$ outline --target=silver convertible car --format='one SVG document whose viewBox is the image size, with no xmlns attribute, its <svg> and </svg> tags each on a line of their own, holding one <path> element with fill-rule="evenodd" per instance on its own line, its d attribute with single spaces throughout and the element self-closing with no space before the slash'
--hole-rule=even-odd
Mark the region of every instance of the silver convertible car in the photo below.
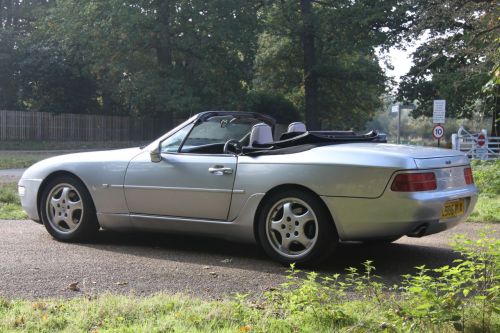
<svg viewBox="0 0 500 333">
<path fill-rule="evenodd" d="M 391 242 L 403 236 L 419 237 L 439 232 L 454 227 L 471 213 L 477 200 L 477 193 L 468 159 L 461 152 L 443 149 L 387 144 L 384 137 L 373 131 L 362 135 L 349 131 L 308 131 L 302 123 L 292 123 L 280 138 L 274 139 L 275 120 L 267 116 L 248 112 L 208 111 L 194 116 L 145 147 L 64 155 L 43 160 L 26 170 L 18 185 L 22 206 L 32 220 L 41 222 L 55 239 L 62 241 L 77 241 L 91 238 L 100 228 L 114 230 L 142 230 L 200 234 L 221 237 L 236 241 L 257 242 L 269 256 L 284 263 L 308 263 L 320 261 L 332 254 L 339 241 Z"/>
</svg>

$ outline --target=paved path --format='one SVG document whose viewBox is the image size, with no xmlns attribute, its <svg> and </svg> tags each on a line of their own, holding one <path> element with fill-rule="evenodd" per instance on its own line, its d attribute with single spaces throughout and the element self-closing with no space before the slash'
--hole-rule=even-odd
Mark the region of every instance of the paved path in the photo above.
<svg viewBox="0 0 500 333">
<path fill-rule="evenodd" d="M 105 292 L 120 293 L 133 293 L 140 295 L 162 292 L 175 293 L 180 292 L 208 298 L 217 298 L 237 292 L 262 292 L 283 282 L 286 274 L 286 268 L 268 259 L 256 246 L 237 244 L 221 240 L 157 234 L 123 234 L 100 231 L 95 241 L 85 244 L 60 243 L 52 239 L 42 226 L 30 221 L 14 221 L 0 220 L 0 297 L 16 298 L 67 297 Z M 318 270 L 325 274 L 345 271 L 345 267 L 356 266 L 368 259 L 374 260 L 378 273 L 391 283 L 399 281 L 401 275 L 411 272 L 415 266 L 424 264 L 434 267 L 450 263 L 458 256 L 447 245 L 455 233 L 464 233 L 474 236 L 485 225 L 468 223 L 447 232 L 419 239 L 403 238 L 394 244 L 379 246 L 350 243 L 342 244 L 338 249 L 334 258 Z M 70 291 L 67 286 L 76 281 L 81 291 Z M 492 232 L 500 236 L 500 225 L 492 225 Z"/>
<path fill-rule="evenodd" d="M 19 180 L 26 169 L 0 169 L 0 184 L 3 183 L 11 183 L 16 182 Z"/>
</svg>

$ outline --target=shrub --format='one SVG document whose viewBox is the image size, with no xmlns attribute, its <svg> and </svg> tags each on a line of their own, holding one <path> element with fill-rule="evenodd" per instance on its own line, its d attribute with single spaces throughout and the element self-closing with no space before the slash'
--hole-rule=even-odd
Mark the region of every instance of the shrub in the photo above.
<svg viewBox="0 0 500 333">
<path fill-rule="evenodd" d="M 486 161 L 474 160 L 470 163 L 472 164 L 474 179 L 476 185 L 479 189 L 481 193 L 487 194 L 500 195 L 500 160 L 494 160 Z"/>
</svg>

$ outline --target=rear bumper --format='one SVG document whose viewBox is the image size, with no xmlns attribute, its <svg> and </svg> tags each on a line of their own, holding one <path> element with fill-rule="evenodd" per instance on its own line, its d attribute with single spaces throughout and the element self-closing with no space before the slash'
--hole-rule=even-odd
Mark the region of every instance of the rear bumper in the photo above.
<svg viewBox="0 0 500 333">
<path fill-rule="evenodd" d="M 38 191 L 42 181 L 41 179 L 23 179 L 23 178 L 19 181 L 18 186 L 22 186 L 25 188 L 25 192 L 23 196 L 20 196 L 21 204 L 23 209 L 27 214 L 30 219 L 40 223 L 40 218 L 38 212 L 37 201 L 37 197 Z"/>
<path fill-rule="evenodd" d="M 477 189 L 473 184 L 459 188 L 442 191 L 433 191 L 406 193 L 387 191 L 380 197 L 375 199 L 336 197 L 322 196 L 322 198 L 330 211 L 335 222 L 341 240 L 361 240 L 392 237 L 405 235 L 419 237 L 436 233 L 452 228 L 467 218 L 473 210 L 477 200 Z M 441 220 L 441 213 L 446 202 L 463 198 L 465 202 L 465 213 L 458 217 Z"/>
</svg>

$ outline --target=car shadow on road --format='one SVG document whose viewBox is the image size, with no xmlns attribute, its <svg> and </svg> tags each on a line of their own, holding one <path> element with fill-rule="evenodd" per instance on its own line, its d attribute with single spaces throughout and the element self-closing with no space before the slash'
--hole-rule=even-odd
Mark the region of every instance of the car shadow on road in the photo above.
<svg viewBox="0 0 500 333">
<path fill-rule="evenodd" d="M 221 239 L 181 235 L 150 233 L 120 233 L 108 231 L 101 231 L 93 242 L 79 244 L 96 249 L 155 259 L 165 260 L 212 266 L 221 266 L 287 275 L 287 267 L 275 262 L 266 256 L 257 245 L 236 243 Z M 320 266 L 307 268 L 326 274 L 343 273 L 350 267 L 362 268 L 362 263 L 367 260 L 371 260 L 376 268 L 376 274 L 385 278 L 387 282 L 394 283 L 401 280 L 401 275 L 416 272 L 415 267 L 423 265 L 433 268 L 449 264 L 461 256 L 449 248 L 428 246 L 416 244 L 398 243 L 375 245 L 356 242 L 346 242 L 339 245 L 333 257 Z"/>
</svg>

